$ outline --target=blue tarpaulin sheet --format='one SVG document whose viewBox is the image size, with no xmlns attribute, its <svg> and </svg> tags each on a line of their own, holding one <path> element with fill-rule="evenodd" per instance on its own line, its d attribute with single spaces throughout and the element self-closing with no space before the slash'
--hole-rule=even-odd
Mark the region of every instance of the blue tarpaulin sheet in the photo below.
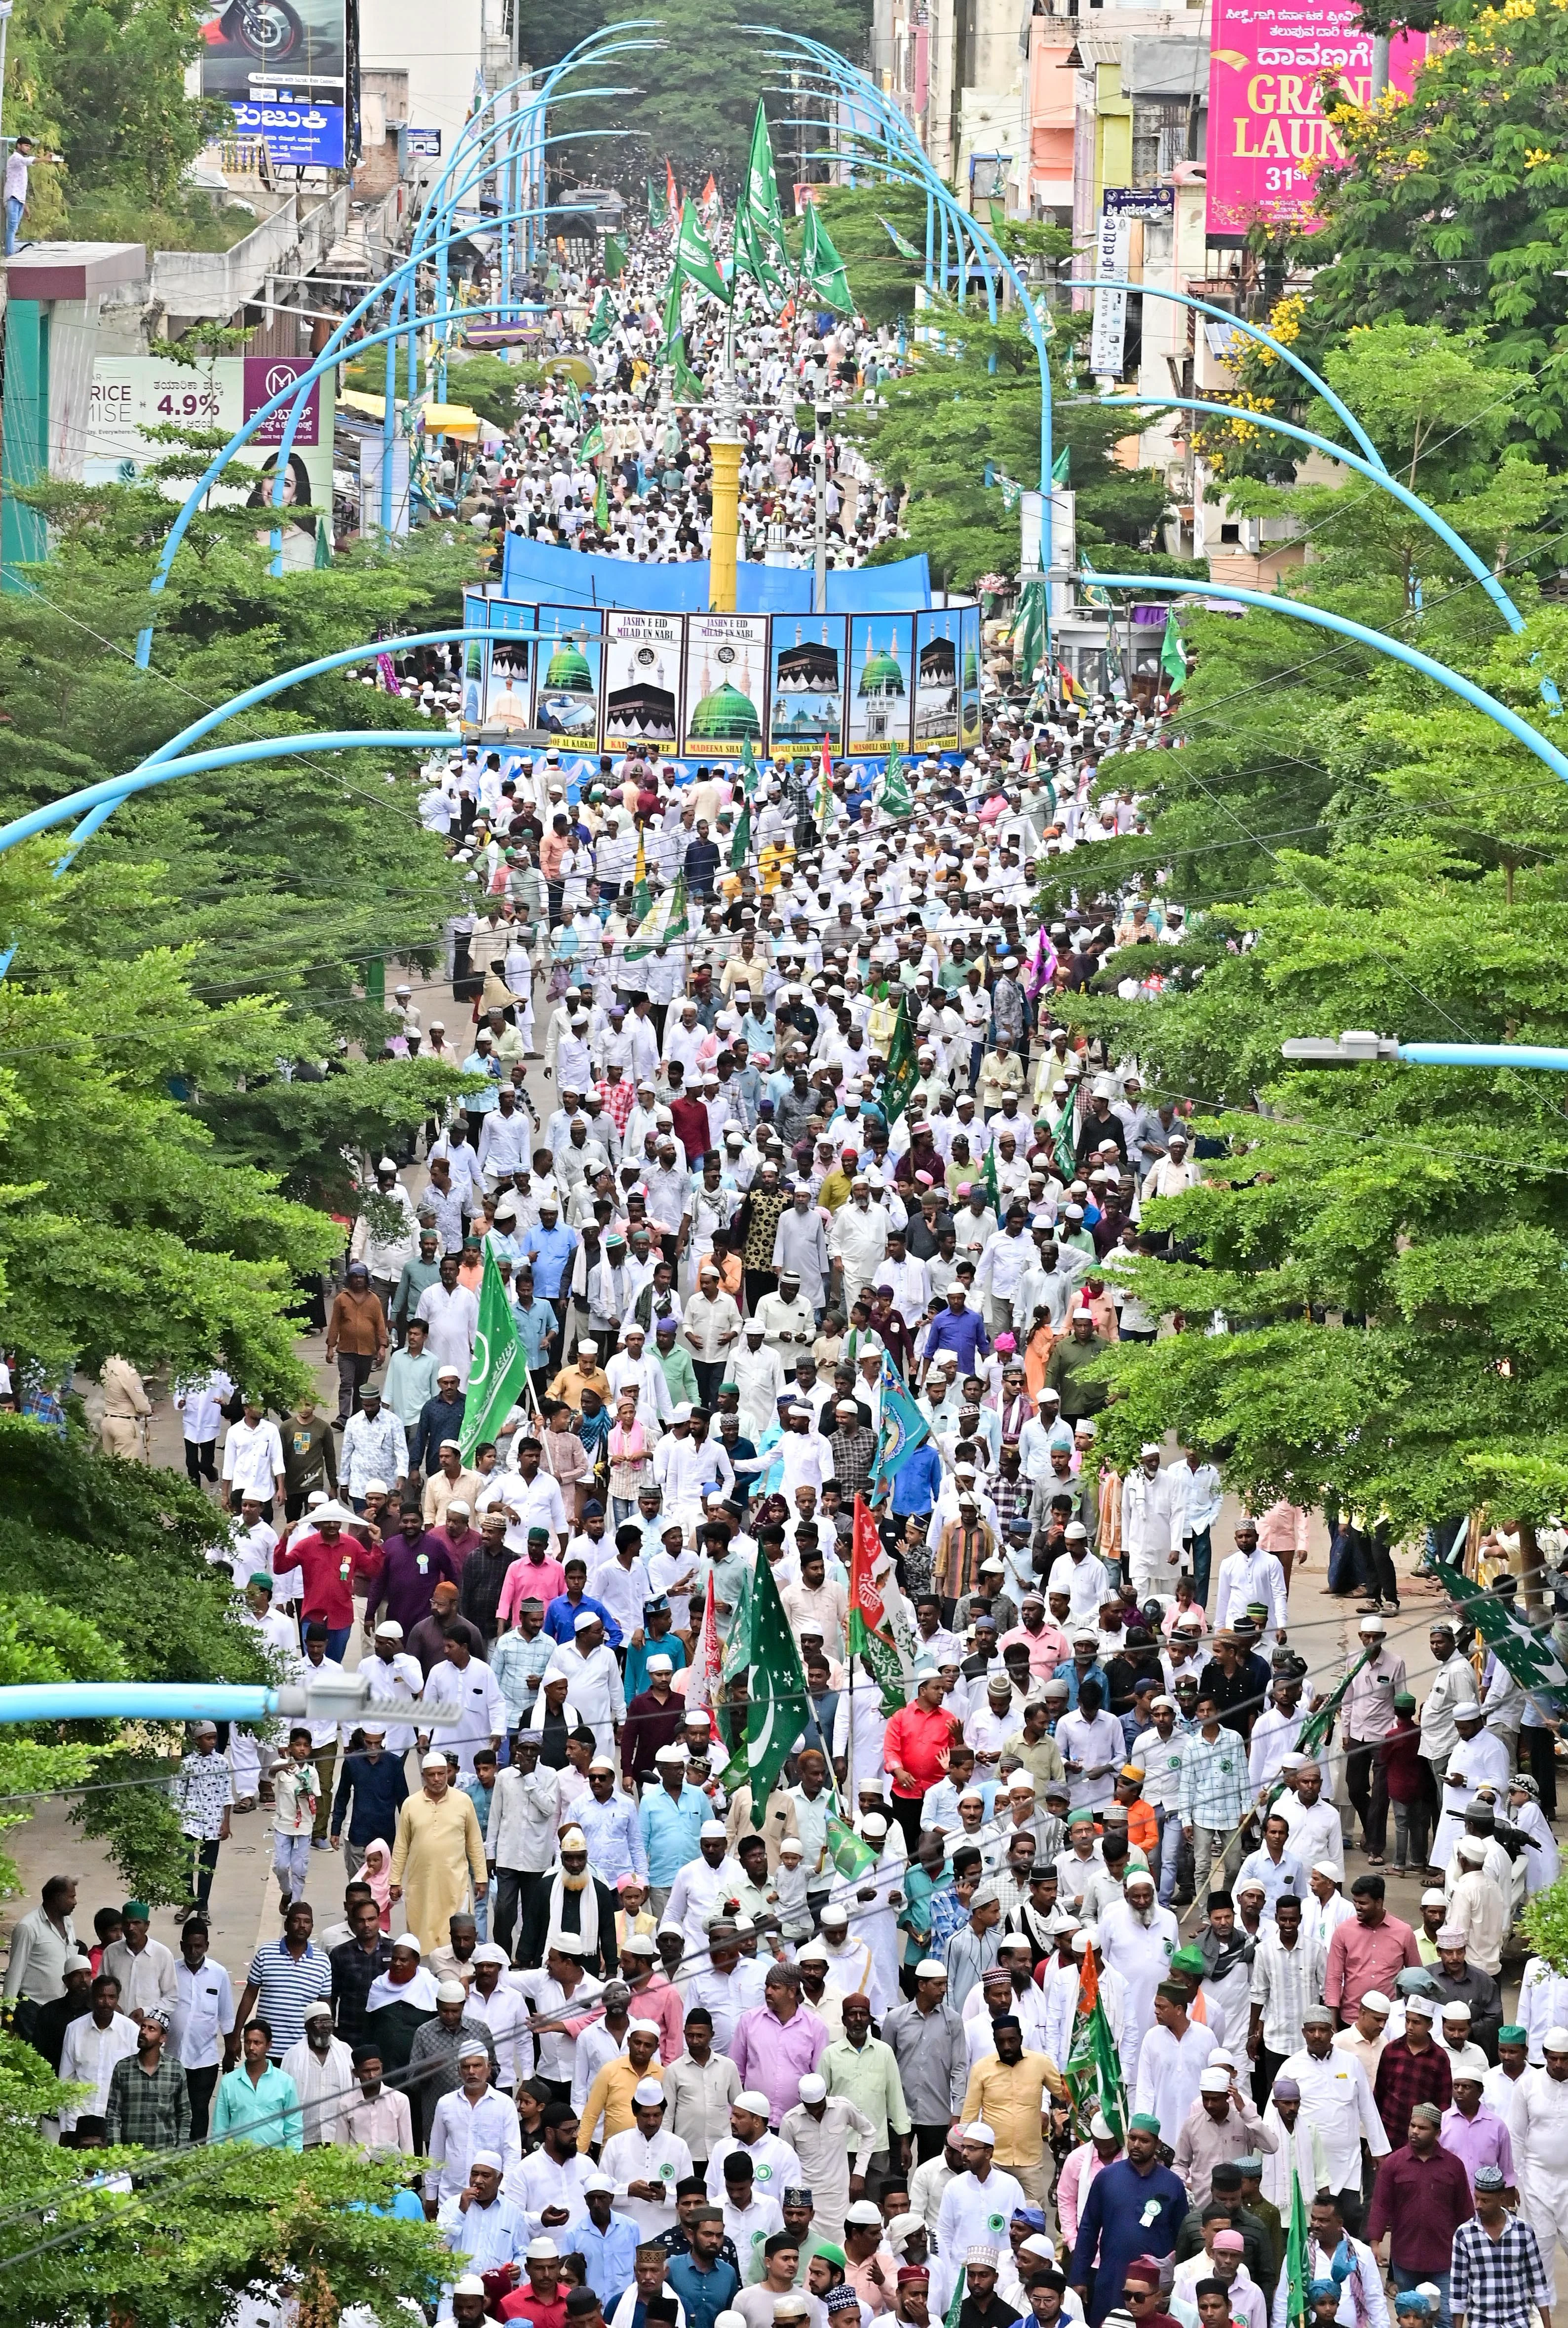
<svg viewBox="0 0 1568 2328">
<path fill-rule="evenodd" d="M 709 568 L 706 560 L 681 564 L 640 563 L 571 550 L 517 535 L 507 536 L 502 573 L 505 596 L 544 604 L 632 608 L 667 613 L 696 613 L 709 608 Z M 830 570 L 827 577 L 827 610 L 849 614 L 929 607 L 931 601 L 928 562 L 924 553 L 887 566 Z M 737 612 L 803 614 L 812 612 L 812 578 L 809 570 L 739 562 Z"/>
</svg>

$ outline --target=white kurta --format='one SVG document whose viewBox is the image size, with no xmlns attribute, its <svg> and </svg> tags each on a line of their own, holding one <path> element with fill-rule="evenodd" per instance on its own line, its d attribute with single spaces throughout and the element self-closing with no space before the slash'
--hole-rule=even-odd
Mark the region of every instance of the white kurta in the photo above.
<svg viewBox="0 0 1568 2328">
<path fill-rule="evenodd" d="M 956 2282 L 957 2272 L 971 2245 L 985 2245 L 1002 2250 L 1008 2247 L 1008 2226 L 1015 2211 L 1029 2203 L 1020 2183 L 1004 2170 L 992 2164 L 982 2182 L 969 2172 L 955 2176 L 944 2192 L 938 2211 L 936 2239 L 937 2254 L 932 2258 L 931 2305 L 934 2312 L 945 2313 Z"/>
<path fill-rule="evenodd" d="M 625 2213 L 641 2227 L 641 2237 L 647 2241 L 672 2226 L 676 2219 L 675 2191 L 677 2182 L 692 2173 L 692 2156 L 685 2141 L 662 2129 L 650 2138 L 634 2126 L 611 2137 L 603 2146 L 600 2169 L 615 2182 L 615 2211 Z M 633 2181 L 656 2185 L 664 2195 L 657 2201 L 628 2198 L 626 2185 Z"/>
<path fill-rule="evenodd" d="M 1120 1975 L 1125 1985 L 1126 2001 L 1122 2051 L 1124 2075 L 1130 2086 L 1136 2080 L 1139 2051 L 1145 2032 L 1153 2023 L 1153 1995 L 1178 1943 L 1177 1920 L 1171 1910 L 1156 1907 L 1151 1924 L 1145 1928 L 1123 1901 L 1106 1908 L 1099 1925 L 1101 1952 L 1105 1967 Z"/>
</svg>

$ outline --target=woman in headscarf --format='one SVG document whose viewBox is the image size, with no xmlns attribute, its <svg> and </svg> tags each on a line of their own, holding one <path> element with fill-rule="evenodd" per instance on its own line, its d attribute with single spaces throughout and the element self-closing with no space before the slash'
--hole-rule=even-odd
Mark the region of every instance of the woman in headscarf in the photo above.
<svg viewBox="0 0 1568 2328">
<path fill-rule="evenodd" d="M 385 1840 L 374 1837 L 367 1846 L 361 1869 L 361 1879 L 369 1884 L 380 1913 L 381 1931 L 386 1934 L 390 1930 L 390 1883 L 391 1847 Z"/>
</svg>

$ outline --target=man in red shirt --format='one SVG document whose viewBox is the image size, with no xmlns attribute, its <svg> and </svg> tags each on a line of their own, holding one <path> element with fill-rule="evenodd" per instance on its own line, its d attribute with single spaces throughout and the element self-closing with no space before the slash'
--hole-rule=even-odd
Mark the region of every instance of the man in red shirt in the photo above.
<svg viewBox="0 0 1568 2328">
<path fill-rule="evenodd" d="M 884 1767 L 893 1777 L 892 1801 L 911 1854 L 919 1840 L 922 1805 L 925 1793 L 945 1775 L 949 1751 L 961 1737 L 958 1723 L 942 1708 L 944 1691 L 940 1674 L 929 1673 L 919 1681 L 914 1701 L 890 1718 L 884 1739 Z"/>
<path fill-rule="evenodd" d="M 1363 1995 L 1370 1989 L 1392 1995 L 1401 1969 L 1419 1967 L 1422 1957 L 1411 1926 L 1388 1914 L 1385 1903 L 1385 1885 L 1381 1874 L 1363 1874 L 1350 1887 L 1356 1920 L 1347 1920 L 1337 1928 L 1329 1944 L 1323 2000 L 1338 2012 L 1344 2026 L 1356 2020 Z"/>
<path fill-rule="evenodd" d="M 275 1574 L 298 1568 L 302 1571 L 301 1635 L 307 1621 L 317 1619 L 328 1628 L 327 1656 L 340 1663 L 353 1626 L 354 1613 L 351 1580 L 353 1562 L 360 1549 L 356 1537 L 343 1538 L 344 1526 L 354 1516 L 341 1505 L 327 1501 L 314 1512 L 315 1529 L 296 1536 L 289 1549 L 277 1548 L 273 1562 Z"/>
</svg>

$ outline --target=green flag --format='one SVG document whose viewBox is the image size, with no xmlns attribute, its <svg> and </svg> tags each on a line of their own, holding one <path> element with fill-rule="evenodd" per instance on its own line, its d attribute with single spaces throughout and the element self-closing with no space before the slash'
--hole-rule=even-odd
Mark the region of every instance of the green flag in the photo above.
<svg viewBox="0 0 1568 2328">
<path fill-rule="evenodd" d="M 473 1358 L 466 1387 L 465 1416 L 460 1432 L 461 1460 L 467 1466 L 478 1444 L 498 1441 L 503 1422 L 527 1382 L 527 1362 L 492 1247 L 486 1243 Z"/>
<path fill-rule="evenodd" d="M 671 889 L 657 897 L 638 925 L 625 948 L 624 959 L 628 962 L 640 961 L 657 948 L 684 937 L 688 932 L 687 888 L 683 874 L 678 873 Z"/>
<path fill-rule="evenodd" d="M 752 816 L 750 804 L 748 800 L 744 805 L 735 828 L 728 859 L 730 870 L 739 873 L 744 868 L 750 853 L 752 836 Z"/>
<path fill-rule="evenodd" d="M 981 1180 L 989 1195 L 992 1207 L 1000 1219 L 1001 1216 L 1001 1204 L 996 1169 L 994 1147 L 988 1147 L 981 1167 Z"/>
<path fill-rule="evenodd" d="M 884 769 L 873 785 L 873 802 L 887 817 L 901 820 L 912 816 L 915 810 L 904 763 L 896 746 L 889 750 Z"/>
<path fill-rule="evenodd" d="M 1433 1562 L 1430 1570 L 1464 1619 L 1471 1625 L 1511 1677 L 1519 1682 L 1540 1710 L 1555 1713 L 1563 1709 L 1568 1691 L 1568 1674 L 1554 1646 L 1551 1630 L 1535 1632 L 1510 1600 L 1490 1594 L 1451 1563 Z"/>
<path fill-rule="evenodd" d="M 597 482 L 595 507 L 595 527 L 602 534 L 606 531 L 610 521 L 610 506 L 609 491 L 606 473 L 601 468 Z"/>
<path fill-rule="evenodd" d="M 1092 1953 L 1084 1957 L 1075 2011 L 1064 2073 L 1084 2136 L 1087 2139 L 1090 2122 L 1096 2112 L 1102 2112 L 1118 2137 L 1125 2132 L 1127 2110 L 1120 2057 L 1099 1991 L 1099 1976 Z"/>
<path fill-rule="evenodd" d="M 750 734 L 743 736 L 739 766 L 743 793 L 747 803 L 755 799 L 760 778 L 760 773 Z"/>
<path fill-rule="evenodd" d="M 1075 1108 L 1071 1096 L 1065 1104 L 1056 1137 L 1055 1150 L 1057 1168 L 1069 1185 L 1076 1177 L 1075 1130 Z"/>
<path fill-rule="evenodd" d="M 681 303 L 682 272 L 678 258 L 665 291 L 662 307 L 663 339 L 660 352 L 662 360 L 671 367 L 675 394 L 681 400 L 700 401 L 701 389 L 689 367 L 681 323 Z"/>
<path fill-rule="evenodd" d="M 885 216 L 878 214 L 879 221 L 899 254 L 907 260 L 918 264 L 920 260 L 920 255 L 914 246 Z"/>
<path fill-rule="evenodd" d="M 604 258 L 605 271 L 609 279 L 618 281 L 624 277 L 627 263 L 626 253 L 617 236 L 611 232 L 606 236 Z"/>
<path fill-rule="evenodd" d="M 863 1839 L 837 1814 L 828 1813 L 826 1818 L 826 1845 L 828 1855 L 838 1873 L 849 1882 L 857 1882 L 877 1863 L 876 1856 Z"/>
<path fill-rule="evenodd" d="M 911 1090 L 919 1078 L 915 1045 L 908 1023 L 906 994 L 900 994 L 894 1031 L 890 1041 L 887 1067 L 878 1093 L 878 1103 L 891 1130 L 904 1112 Z"/>
<path fill-rule="evenodd" d="M 820 216 L 817 203 L 807 205 L 801 271 L 804 280 L 804 296 L 816 304 L 846 314 L 853 313 L 854 304 L 844 266 Z"/>
<path fill-rule="evenodd" d="M 988 199 L 989 222 L 992 236 L 1000 239 L 1007 227 L 1008 221 L 1005 205 L 993 197 Z"/>
<path fill-rule="evenodd" d="M 331 525 L 328 519 L 324 516 L 316 519 L 315 546 L 313 564 L 318 569 L 328 568 L 332 563 Z"/>
<path fill-rule="evenodd" d="M 646 181 L 648 211 L 651 227 L 657 229 L 667 223 L 668 212 L 664 192 L 651 174 Z"/>
<path fill-rule="evenodd" d="M 805 1682 L 800 1650 L 768 1562 L 759 1559 L 754 1571 L 749 1613 L 748 1700 L 746 1720 L 746 1763 L 751 1793 L 751 1821 L 756 1831 L 763 1827 L 767 1801 L 801 1729 L 806 1699 Z"/>
<path fill-rule="evenodd" d="M 1160 651 L 1160 666 L 1169 683 L 1169 692 L 1180 690 L 1188 673 L 1188 658 L 1174 608 L 1169 611 Z"/>
<path fill-rule="evenodd" d="M 585 464 L 596 460 L 606 449 L 602 425 L 596 419 L 586 434 L 579 447 L 578 458 Z"/>
<path fill-rule="evenodd" d="M 966 2295 L 967 2266 L 961 2266 L 951 2301 L 944 2321 L 944 2328 L 957 2328 Z M 1000 2248 L 1007 2235 L 1005 2222 L 1001 2227 L 1001 2234 L 995 2243 Z"/>
<path fill-rule="evenodd" d="M 589 343 L 596 347 L 603 345 L 614 330 L 615 318 L 607 286 L 601 286 L 594 314 L 587 333 Z"/>
<path fill-rule="evenodd" d="M 1064 446 L 1054 460 L 1051 474 L 1053 483 L 1066 487 L 1070 482 L 1070 446 Z"/>
<path fill-rule="evenodd" d="M 710 247 L 695 204 L 687 201 L 682 206 L 680 229 L 675 253 L 676 274 L 698 285 L 728 302 L 729 293 Z"/>
<path fill-rule="evenodd" d="M 789 262 L 773 153 L 764 104 L 758 99 L 748 160 L 737 211 L 734 238 L 735 271 L 748 273 L 765 292 L 782 289 Z"/>
<path fill-rule="evenodd" d="M 869 1477 L 868 1494 L 873 1500 L 880 1495 L 899 1463 L 930 1437 L 930 1428 L 885 1348 L 881 1355 L 881 1412 L 877 1447 Z"/>
<path fill-rule="evenodd" d="M 1022 584 L 1015 613 L 1012 635 L 1015 674 L 1025 682 L 1030 682 L 1045 652 L 1045 587 L 1043 579 L 1032 579 Z"/>
<path fill-rule="evenodd" d="M 1309 2296 L 1310 2242 L 1308 2211 L 1301 2189 L 1299 2173 L 1292 2158 L 1291 2202 L 1285 2252 L 1285 2274 L 1287 2288 L 1286 2328 L 1300 2328 L 1312 2317 Z"/>
</svg>

